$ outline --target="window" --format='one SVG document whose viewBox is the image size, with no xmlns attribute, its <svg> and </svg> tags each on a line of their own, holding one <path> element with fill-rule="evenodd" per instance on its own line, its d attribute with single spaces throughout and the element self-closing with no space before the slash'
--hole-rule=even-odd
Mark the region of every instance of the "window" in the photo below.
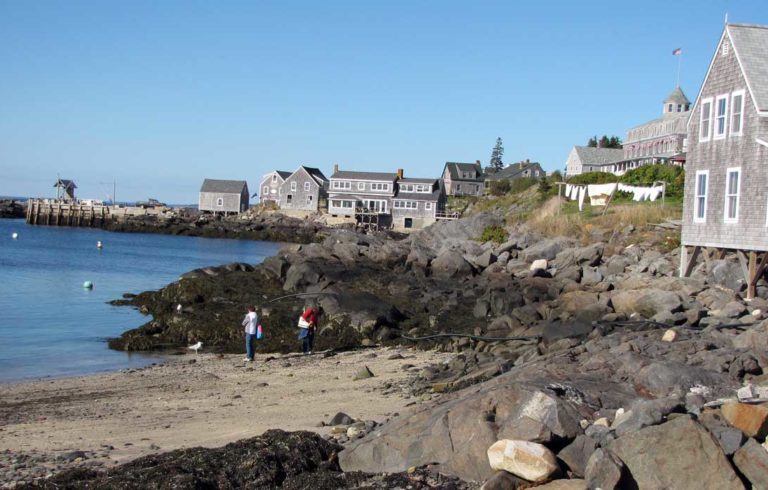
<svg viewBox="0 0 768 490">
<path fill-rule="evenodd" d="M 429 210 L 428 211 L 433 209 L 433 203 L 431 202 L 426 202 L 425 205 L 425 210 Z"/>
<path fill-rule="evenodd" d="M 414 201 L 397 200 L 393 202 L 393 207 L 396 209 L 417 209 L 418 207 L 418 202 Z"/>
<path fill-rule="evenodd" d="M 740 190 L 740 168 L 728 168 L 727 170 L 725 200 L 725 212 L 724 221 L 727 223 L 736 223 L 738 220 L 739 196 Z"/>
<path fill-rule="evenodd" d="M 723 57 L 728 56 L 729 52 L 729 44 L 726 39 L 726 41 L 723 42 L 722 49 L 722 55 Z"/>
<path fill-rule="evenodd" d="M 336 189 L 347 190 L 351 190 L 352 186 L 351 187 L 351 182 L 347 181 L 334 181 L 332 187 L 332 188 Z"/>
<path fill-rule="evenodd" d="M 289 194 L 287 196 L 287 202 L 288 204 L 292 203 L 292 196 L 293 195 Z"/>
<path fill-rule="evenodd" d="M 704 223 L 706 219 L 707 188 L 708 184 L 708 171 L 697 171 L 696 174 L 694 210 L 694 216 L 693 218 L 694 222 Z"/>
<path fill-rule="evenodd" d="M 414 190 L 414 185 L 410 184 L 400 184 L 399 187 L 400 191 L 403 192 L 413 192 Z"/>
<path fill-rule="evenodd" d="M 296 191 L 297 189 L 297 183 L 296 181 L 292 181 L 290 184 L 290 190 L 292 191 Z"/>
<path fill-rule="evenodd" d="M 712 98 L 702 100 L 699 134 L 699 140 L 703 142 L 709 141 L 710 137 L 711 129 L 711 120 Z"/>
<path fill-rule="evenodd" d="M 677 108 L 677 112 L 682 112 L 682 104 L 678 104 Z"/>
<path fill-rule="evenodd" d="M 744 97 L 745 93 L 743 89 L 739 91 L 735 91 L 732 95 L 731 106 L 731 115 L 730 134 L 733 136 L 738 136 L 742 134 L 743 111 L 744 103 Z"/>
<path fill-rule="evenodd" d="M 363 182 L 359 182 L 358 185 L 358 190 L 365 190 L 365 183 Z"/>
<path fill-rule="evenodd" d="M 219 197 L 218 199 L 217 197 L 216 203 L 217 207 L 223 207 L 223 198 Z"/>
<path fill-rule="evenodd" d="M 374 191 L 389 191 L 389 184 L 387 183 L 371 183 L 371 190 Z"/>
<path fill-rule="evenodd" d="M 304 191 L 308 192 L 309 190 L 310 192 L 310 182 L 305 182 L 304 185 Z"/>
<path fill-rule="evenodd" d="M 269 188 L 268 186 L 264 186 L 263 189 L 263 194 L 268 194 L 269 192 Z"/>
<path fill-rule="evenodd" d="M 714 139 L 720 139 L 725 138 L 727 126 L 727 111 L 728 95 L 717 97 L 715 105 L 716 111 L 715 122 Z"/>
<path fill-rule="evenodd" d="M 668 112 L 670 112 L 670 114 L 673 110 L 673 104 L 669 103 L 671 104 L 668 104 Z"/>
<path fill-rule="evenodd" d="M 307 204 L 312 204 L 313 200 L 313 196 L 312 195 L 308 195 L 307 198 Z"/>
<path fill-rule="evenodd" d="M 272 182 L 276 182 L 277 180 L 277 175 L 275 174 L 276 175 L 272 175 Z"/>
</svg>

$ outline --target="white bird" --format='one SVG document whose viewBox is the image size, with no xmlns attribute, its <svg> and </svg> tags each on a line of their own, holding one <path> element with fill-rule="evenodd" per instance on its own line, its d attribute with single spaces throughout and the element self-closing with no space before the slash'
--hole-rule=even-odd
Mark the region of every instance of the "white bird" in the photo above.
<svg viewBox="0 0 768 490">
<path fill-rule="evenodd" d="M 199 350 L 200 349 L 201 349 L 203 344 L 200 341 L 195 344 L 190 346 L 188 346 L 188 349 L 194 350 L 196 353 L 197 354 Z"/>
</svg>

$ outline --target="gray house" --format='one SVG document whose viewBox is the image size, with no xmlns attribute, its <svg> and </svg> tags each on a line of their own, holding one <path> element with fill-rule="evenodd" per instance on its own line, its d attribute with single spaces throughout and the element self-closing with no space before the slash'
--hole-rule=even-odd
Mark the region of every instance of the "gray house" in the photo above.
<svg viewBox="0 0 768 490">
<path fill-rule="evenodd" d="M 486 174 L 486 185 L 488 185 L 489 181 L 512 180 L 520 178 L 531 177 L 538 178 L 546 176 L 546 173 L 538 162 L 531 162 L 527 160 L 512 164 L 511 164 L 496 172 Z"/>
<path fill-rule="evenodd" d="M 566 162 L 566 176 L 570 177 L 588 172 L 597 171 L 610 171 L 612 165 L 622 160 L 624 153 L 622 149 L 606 148 L 600 148 L 584 146 L 574 146 L 570 153 Z"/>
<path fill-rule="evenodd" d="M 291 172 L 277 170 L 264 175 L 260 184 L 260 203 L 273 202 L 278 204 L 282 186 L 285 181 L 291 174 Z"/>
<path fill-rule="evenodd" d="M 330 179 L 329 202 L 328 212 L 333 216 L 355 216 L 357 210 L 383 215 L 390 215 L 391 203 L 396 191 L 396 181 L 402 173 L 402 169 L 395 173 L 341 171 L 335 165 L 333 174 Z"/>
<path fill-rule="evenodd" d="M 479 196 L 484 193 L 484 179 L 482 167 L 479 160 L 474 163 L 446 162 L 442 175 L 446 195 L 458 196 L 462 195 Z"/>
<path fill-rule="evenodd" d="M 400 178 L 396 183 L 397 190 L 391 205 L 392 224 L 394 228 L 409 229 L 419 229 L 430 225 L 437 221 L 444 208 L 445 202 L 445 193 L 440 179 Z"/>
<path fill-rule="evenodd" d="M 688 121 L 688 146 L 683 217 L 681 261 L 681 276 L 689 275 L 699 254 L 714 251 L 719 257 L 730 251 L 735 252 L 744 266 L 749 298 L 754 296 L 758 279 L 763 276 L 768 258 L 768 26 L 726 24 Z"/>
<path fill-rule="evenodd" d="M 57 199 L 68 201 L 75 200 L 75 190 L 77 187 L 72 180 L 58 178 L 56 182 L 53 187 L 57 188 Z"/>
<path fill-rule="evenodd" d="M 249 207 L 249 193 L 246 181 L 238 180 L 225 180 L 205 179 L 203 184 L 200 190 L 198 207 L 200 211 L 207 211 L 215 213 L 224 213 L 224 214 L 245 212 Z"/>
<path fill-rule="evenodd" d="M 284 211 L 295 211 L 304 214 L 308 212 L 317 212 L 321 207 L 321 200 L 324 204 L 327 199 L 328 184 L 328 180 L 319 169 L 302 165 L 295 171 L 286 178 L 280 187 L 278 199 L 280 209 Z"/>
</svg>

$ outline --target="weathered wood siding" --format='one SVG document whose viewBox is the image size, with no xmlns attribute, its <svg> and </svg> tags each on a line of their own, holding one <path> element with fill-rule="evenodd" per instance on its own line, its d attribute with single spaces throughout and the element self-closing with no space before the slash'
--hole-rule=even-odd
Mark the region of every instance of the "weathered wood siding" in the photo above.
<svg viewBox="0 0 768 490">
<path fill-rule="evenodd" d="M 263 203 L 267 201 L 279 202 L 280 192 L 281 187 L 284 181 L 276 172 L 272 172 L 264 176 L 260 184 L 259 193 L 260 202 Z"/>
<path fill-rule="evenodd" d="M 243 198 L 242 194 L 232 193 L 199 192 L 199 208 L 201 211 L 224 212 L 231 212 L 238 213 L 244 210 L 247 209 L 247 197 L 246 195 L 245 209 L 243 209 L 241 205 Z M 221 205 L 218 204 L 220 198 L 221 200 Z"/>
<path fill-rule="evenodd" d="M 712 67 L 693 112 L 688 126 L 689 136 L 686 169 L 683 217 L 682 244 L 755 250 L 768 250 L 768 148 L 756 143 L 756 138 L 768 136 L 768 119 L 759 117 L 733 49 L 725 56 L 721 55 L 723 46 L 719 45 Z M 725 139 L 699 142 L 701 116 L 701 101 L 711 97 L 713 101 L 713 120 L 715 116 L 715 101 L 718 96 L 744 89 L 745 96 L 741 137 L 727 135 Z M 729 167 L 741 167 L 737 223 L 724 223 L 726 174 Z M 696 173 L 700 170 L 709 170 L 705 223 L 694 222 L 694 202 L 696 187 Z M 728 133 L 731 125 L 731 101 L 729 98 L 728 119 Z M 714 136 L 714 125 L 710 137 Z"/>
<path fill-rule="evenodd" d="M 279 206 L 281 209 L 292 210 L 317 211 L 321 197 L 324 197 L 324 190 L 311 175 L 302 169 L 293 174 L 285 180 L 281 187 L 282 191 L 279 197 Z M 309 185 L 309 191 L 304 187 L 307 182 Z M 295 190 L 292 190 L 292 183 L 295 183 Z"/>
</svg>

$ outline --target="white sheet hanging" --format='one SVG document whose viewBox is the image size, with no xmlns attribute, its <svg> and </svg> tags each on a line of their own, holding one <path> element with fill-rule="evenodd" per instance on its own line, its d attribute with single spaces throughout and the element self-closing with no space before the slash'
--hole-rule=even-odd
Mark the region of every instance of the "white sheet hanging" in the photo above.
<svg viewBox="0 0 768 490">
<path fill-rule="evenodd" d="M 565 197 L 569 199 L 570 193 L 572 186 L 571 184 L 566 184 L 565 191 Z"/>
<path fill-rule="evenodd" d="M 590 198 L 601 195 L 606 195 L 611 196 L 616 189 L 617 185 L 616 183 L 610 183 L 608 184 L 592 184 L 588 186 L 587 191 Z"/>
<path fill-rule="evenodd" d="M 571 190 L 571 197 L 570 195 L 571 200 L 576 200 L 579 198 L 578 197 L 580 186 L 576 185 L 574 185 Z"/>
<path fill-rule="evenodd" d="M 579 188 L 578 197 L 578 201 L 579 211 L 582 211 L 585 197 L 587 193 L 586 192 L 586 187 L 582 186 L 580 187 Z"/>
<path fill-rule="evenodd" d="M 649 200 L 651 201 L 655 201 L 662 193 L 663 189 L 664 188 L 660 186 L 656 186 L 651 188 L 649 196 Z"/>
</svg>

